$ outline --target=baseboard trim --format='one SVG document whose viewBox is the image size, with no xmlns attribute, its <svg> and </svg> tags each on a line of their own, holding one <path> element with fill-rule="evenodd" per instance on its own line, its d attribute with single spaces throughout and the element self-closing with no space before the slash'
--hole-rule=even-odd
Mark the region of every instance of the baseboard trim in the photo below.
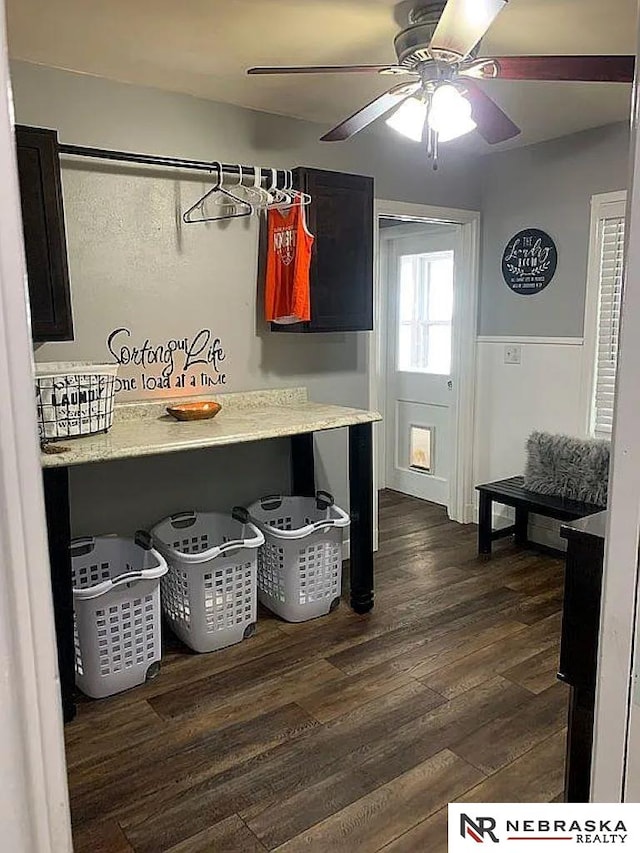
<svg viewBox="0 0 640 853">
<path fill-rule="evenodd" d="M 578 346 L 584 345 L 584 337 L 555 337 L 533 336 L 502 336 L 480 335 L 476 337 L 478 343 L 511 344 L 534 345 Z"/>
</svg>

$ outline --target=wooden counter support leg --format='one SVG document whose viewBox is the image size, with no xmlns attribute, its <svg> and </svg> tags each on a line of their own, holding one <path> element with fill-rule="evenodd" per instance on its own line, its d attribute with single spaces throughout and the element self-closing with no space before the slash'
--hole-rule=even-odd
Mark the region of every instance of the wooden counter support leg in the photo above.
<svg viewBox="0 0 640 853">
<path fill-rule="evenodd" d="M 481 491 L 479 495 L 479 516 L 478 539 L 478 553 L 481 555 L 490 555 L 492 550 L 492 498 L 486 493 Z"/>
<path fill-rule="evenodd" d="M 313 433 L 291 435 L 291 460 L 292 494 L 300 496 L 313 496 L 315 492 L 314 448 Z"/>
<path fill-rule="evenodd" d="M 351 606 L 358 613 L 367 613 L 372 609 L 374 597 L 373 536 L 373 478 L 372 427 L 371 423 L 353 425 L 349 427 L 349 472 L 351 524 L 350 531 L 350 570 Z"/>
<path fill-rule="evenodd" d="M 68 468 L 64 467 L 44 469 L 43 474 L 45 505 L 47 520 L 51 578 L 60 680 L 64 721 L 69 722 L 75 717 L 76 709 L 73 697 L 75 686 L 74 655 L 73 606 L 71 564 L 69 549 L 71 535 L 70 527 L 69 492 Z"/>
<path fill-rule="evenodd" d="M 528 547 L 528 529 L 529 511 L 524 507 L 516 507 L 515 512 L 515 544 L 521 547 Z"/>
</svg>

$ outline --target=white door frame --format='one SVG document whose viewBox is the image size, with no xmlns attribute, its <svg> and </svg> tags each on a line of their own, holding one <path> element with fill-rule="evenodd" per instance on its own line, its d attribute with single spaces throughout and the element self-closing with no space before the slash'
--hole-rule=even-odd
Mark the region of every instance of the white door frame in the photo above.
<svg viewBox="0 0 640 853">
<path fill-rule="evenodd" d="M 455 473 L 450 482 L 449 514 L 452 519 L 464 523 L 473 522 L 473 434 L 476 368 L 477 308 L 479 269 L 480 235 L 480 212 L 376 199 L 374 210 L 374 332 L 370 337 L 369 363 L 370 367 L 370 407 L 383 413 L 383 420 L 374 433 L 374 467 L 376 488 L 383 488 L 385 484 L 384 470 L 386 395 L 386 306 L 385 277 L 381 273 L 380 233 L 379 220 L 384 217 L 399 218 L 408 221 L 431 221 L 437 224 L 450 223 L 461 225 L 460 248 L 456 261 L 462 278 L 467 284 L 462 298 L 461 288 L 456 289 L 454 311 L 457 322 L 454 327 L 453 359 L 458 377 L 455 390 L 455 405 L 458 421 L 457 438 L 453 446 L 452 469 Z"/>
<path fill-rule="evenodd" d="M 606 535 L 595 715 L 591 798 L 593 802 L 620 802 L 625 796 L 630 721 L 634 687 L 633 669 L 634 637 L 637 621 L 638 581 L 638 546 L 640 539 L 640 385 L 637 378 L 640 361 L 640 163 L 639 104 L 640 86 L 636 75 L 631 141 L 630 186 L 627 202 L 626 261 L 617 374 L 611 469 L 609 487 L 609 516 Z"/>
<path fill-rule="evenodd" d="M 36 433 L 31 340 L 25 295 L 25 270 L 13 126 L 13 107 L 7 57 L 4 0 L 0 0 L 0 183 L 4 189 L 0 203 L 0 398 L 5 403 L 0 421 L 0 675 L 0 823 L 3 849 L 23 853 L 70 853 L 72 848 L 59 683 L 39 448 Z"/>
</svg>

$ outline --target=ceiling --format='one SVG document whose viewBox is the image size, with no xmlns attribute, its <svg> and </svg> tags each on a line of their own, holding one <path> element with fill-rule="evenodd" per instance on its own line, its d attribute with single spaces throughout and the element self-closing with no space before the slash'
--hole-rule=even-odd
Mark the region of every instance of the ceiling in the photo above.
<svg viewBox="0 0 640 853">
<path fill-rule="evenodd" d="M 10 57 L 131 83 L 146 85 L 314 121 L 330 127 L 397 81 L 375 75 L 319 75 L 263 78 L 247 77 L 244 70 L 251 65 L 377 63 L 394 60 L 393 38 L 399 28 L 393 0 L 135 0 L 90 2 L 83 0 L 7 0 Z M 636 0 L 510 0 L 482 44 L 481 54 L 635 53 Z M 524 130 L 514 144 L 523 145 L 622 120 L 629 116 L 631 86 L 615 84 L 543 83 L 484 82 L 485 88 Z M 465 143 L 482 152 L 489 147 L 475 134 Z"/>
</svg>

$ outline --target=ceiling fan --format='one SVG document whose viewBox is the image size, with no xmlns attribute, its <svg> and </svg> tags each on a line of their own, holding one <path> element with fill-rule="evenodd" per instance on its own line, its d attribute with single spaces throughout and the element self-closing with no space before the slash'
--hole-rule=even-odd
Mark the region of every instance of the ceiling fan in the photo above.
<svg viewBox="0 0 640 853">
<path fill-rule="evenodd" d="M 521 130 L 476 82 L 495 79 L 514 80 L 609 82 L 629 83 L 633 81 L 635 56 L 523 56 L 477 57 L 479 43 L 509 0 L 425 0 L 409 11 L 408 24 L 394 39 L 397 64 L 375 65 L 261 67 L 250 68 L 247 73 L 254 75 L 325 73 L 375 73 L 393 75 L 407 75 L 413 79 L 396 84 L 322 136 L 320 140 L 329 142 L 346 140 L 385 115 L 390 126 L 416 141 L 426 141 L 428 153 L 436 166 L 438 143 L 456 138 L 476 129 L 489 144 L 504 142 L 520 134 Z"/>
</svg>

